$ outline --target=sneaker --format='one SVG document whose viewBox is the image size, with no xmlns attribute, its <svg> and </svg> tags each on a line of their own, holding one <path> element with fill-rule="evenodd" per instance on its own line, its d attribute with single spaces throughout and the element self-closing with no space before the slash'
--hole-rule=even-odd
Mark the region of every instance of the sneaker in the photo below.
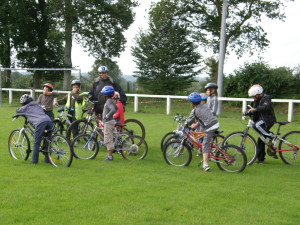
<svg viewBox="0 0 300 225">
<path fill-rule="evenodd" d="M 113 157 L 111 157 L 111 158 L 107 156 L 105 160 L 103 161 L 113 161 Z"/>
<path fill-rule="evenodd" d="M 256 164 L 264 164 L 264 161 L 257 161 Z"/>
<path fill-rule="evenodd" d="M 208 166 L 204 166 L 202 169 L 203 171 L 208 172 L 210 169 L 210 167 Z"/>
</svg>

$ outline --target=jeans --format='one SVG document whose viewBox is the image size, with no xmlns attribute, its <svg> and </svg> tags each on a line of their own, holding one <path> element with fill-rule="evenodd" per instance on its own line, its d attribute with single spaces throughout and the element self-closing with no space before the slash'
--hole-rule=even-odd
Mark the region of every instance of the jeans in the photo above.
<svg viewBox="0 0 300 225">
<path fill-rule="evenodd" d="M 34 145 L 33 150 L 32 159 L 31 163 L 38 163 L 39 157 L 39 151 L 41 142 L 43 138 L 44 132 L 46 130 L 51 130 L 52 128 L 52 122 L 47 121 L 41 123 L 35 127 L 34 138 Z M 48 140 L 51 136 L 52 134 L 52 130 L 51 132 L 47 132 L 46 136 Z M 44 148 L 46 148 L 48 143 L 44 143 L 43 149 Z M 47 159 L 45 156 L 45 161 L 47 161 Z"/>
</svg>

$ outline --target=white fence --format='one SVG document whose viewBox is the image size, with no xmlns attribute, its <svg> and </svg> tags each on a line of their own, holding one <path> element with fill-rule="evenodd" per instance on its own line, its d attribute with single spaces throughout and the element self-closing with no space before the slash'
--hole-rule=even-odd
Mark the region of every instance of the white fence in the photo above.
<svg viewBox="0 0 300 225">
<path fill-rule="evenodd" d="M 139 99 L 140 97 L 147 98 L 159 98 L 166 99 L 166 114 L 169 115 L 171 114 L 171 99 L 187 99 L 187 96 L 183 96 L 163 95 L 157 95 L 137 94 L 125 94 L 130 97 L 134 97 L 134 112 L 138 112 Z M 288 121 L 291 122 L 293 118 L 293 113 L 294 103 L 300 103 L 300 100 L 282 99 L 272 99 L 272 102 L 285 103 L 289 104 L 288 105 Z M 40 94 L 44 90 L 20 89 L 2 88 L 3 91 L 8 91 L 9 95 L 9 104 L 11 104 L 13 99 L 13 93 L 14 91 L 19 92 L 29 92 L 33 97 L 35 96 L 35 92 L 39 92 Z M 242 111 L 246 111 L 248 102 L 254 101 L 252 100 L 254 99 L 246 98 L 237 98 L 219 97 L 218 99 L 221 101 L 237 101 L 242 102 Z M 60 93 L 69 93 L 69 91 L 57 91 Z"/>
</svg>

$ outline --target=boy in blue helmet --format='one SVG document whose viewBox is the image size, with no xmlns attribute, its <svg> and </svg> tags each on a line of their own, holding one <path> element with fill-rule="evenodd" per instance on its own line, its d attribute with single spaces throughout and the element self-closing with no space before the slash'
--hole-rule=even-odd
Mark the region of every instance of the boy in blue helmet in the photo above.
<svg viewBox="0 0 300 225">
<path fill-rule="evenodd" d="M 107 149 L 108 153 L 107 157 L 104 161 L 111 161 L 113 160 L 113 156 L 112 156 L 114 149 L 113 134 L 115 127 L 116 122 L 113 116 L 116 112 L 117 111 L 117 107 L 115 102 L 113 98 L 115 91 L 113 87 L 109 86 L 104 86 L 101 91 L 101 92 L 105 97 L 106 101 L 103 110 L 102 119 L 104 126 L 104 131 L 103 129 L 104 137 L 104 143 Z"/>
<path fill-rule="evenodd" d="M 191 125 L 195 122 L 199 122 L 202 128 L 202 131 L 205 132 L 205 133 L 202 144 L 203 148 L 202 150 L 203 152 L 203 171 L 208 171 L 211 169 L 208 165 L 208 156 L 210 149 L 210 143 L 216 130 L 219 128 L 219 124 L 217 118 L 213 114 L 209 107 L 205 104 L 200 104 L 202 98 L 199 93 L 193 92 L 188 97 L 188 101 L 190 101 L 192 106 L 193 106 L 193 109 L 190 114 L 186 121 L 187 125 Z"/>
</svg>

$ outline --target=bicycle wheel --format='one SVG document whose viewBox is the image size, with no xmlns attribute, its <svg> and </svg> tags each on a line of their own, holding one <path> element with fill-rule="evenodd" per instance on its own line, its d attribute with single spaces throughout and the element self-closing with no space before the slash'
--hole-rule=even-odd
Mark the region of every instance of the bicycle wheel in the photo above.
<svg viewBox="0 0 300 225">
<path fill-rule="evenodd" d="M 279 150 L 284 150 L 279 152 L 279 155 L 283 162 L 287 164 L 296 165 L 300 165 L 300 161 L 299 156 L 300 153 L 299 150 L 291 150 L 295 148 L 292 146 L 297 146 L 299 149 L 300 145 L 300 131 L 292 131 L 281 137 L 290 143 L 292 144 L 290 145 L 281 140 L 279 143 Z"/>
<path fill-rule="evenodd" d="M 12 157 L 17 160 L 27 160 L 31 151 L 30 148 L 30 142 L 28 137 L 25 132 L 20 132 L 20 129 L 15 129 L 17 130 L 13 130 L 9 136 L 8 142 L 8 146 L 9 152 L 11 156 Z"/>
<path fill-rule="evenodd" d="M 163 152 L 165 148 L 165 147 L 167 144 L 168 143 L 172 141 L 176 141 L 174 140 L 181 141 L 182 139 L 182 135 L 178 133 L 176 133 L 172 136 L 169 136 L 165 141 L 164 147 L 163 148 Z"/>
<path fill-rule="evenodd" d="M 78 119 L 80 120 L 76 120 L 71 123 L 67 130 L 66 135 L 67 138 L 72 141 L 74 138 L 80 134 L 91 134 L 94 128 L 94 126 L 91 122 L 87 123 L 89 122 L 85 119 Z"/>
<path fill-rule="evenodd" d="M 213 142 L 219 146 L 221 146 L 224 140 L 224 136 L 220 135 L 221 134 L 216 134 L 215 136 L 214 134 L 213 141 Z"/>
<path fill-rule="evenodd" d="M 121 132 L 128 133 L 128 135 L 134 136 L 138 136 L 143 138 L 144 140 L 145 138 L 145 129 L 143 124 L 139 121 L 135 119 L 128 119 L 123 122 L 127 125 L 123 127 L 122 128 Z"/>
<path fill-rule="evenodd" d="M 70 142 L 67 138 L 59 134 L 54 134 L 51 138 L 49 142 L 48 149 L 48 151 L 47 151 L 50 161 L 51 164 L 56 167 L 68 167 L 72 164 L 73 155 Z"/>
<path fill-rule="evenodd" d="M 222 170 L 226 172 L 242 172 L 245 168 L 247 164 L 247 158 L 245 153 L 240 147 L 233 145 L 226 145 L 221 147 L 222 151 L 218 151 L 216 154 L 216 162 L 218 167 Z"/>
<path fill-rule="evenodd" d="M 173 132 L 169 132 L 165 134 L 161 140 L 161 142 L 160 147 L 161 145 L 161 151 L 163 151 L 164 147 L 165 143 L 166 145 L 166 140 L 167 140 L 172 136 L 176 134 L 174 131 Z"/>
<path fill-rule="evenodd" d="M 222 146 L 227 145 L 235 145 L 239 147 L 245 152 L 247 159 L 247 165 L 249 165 L 253 164 L 256 159 L 258 152 L 258 148 L 257 144 L 255 140 L 251 135 L 247 134 L 247 135 L 244 139 L 244 133 L 242 132 L 233 132 L 224 138 L 222 145 Z"/>
<path fill-rule="evenodd" d="M 72 143 L 72 147 L 74 155 L 75 158 L 82 159 L 94 159 L 97 155 L 99 151 L 99 147 L 96 139 L 90 135 L 86 134 L 82 134 L 80 135 L 79 135 L 74 139 Z"/>
<path fill-rule="evenodd" d="M 129 136 L 123 140 L 121 149 L 121 153 L 124 159 L 131 160 L 140 160 L 145 158 L 147 154 L 148 150 L 148 147 L 146 142 L 142 137 L 136 136 Z"/>
<path fill-rule="evenodd" d="M 61 134 L 63 135 L 66 131 L 63 124 L 60 120 L 54 120 L 53 123 L 53 134 Z"/>
<path fill-rule="evenodd" d="M 192 157 L 192 153 L 190 147 L 185 143 L 181 144 L 181 141 L 174 140 L 176 141 L 172 141 L 166 144 L 163 152 L 164 158 L 167 164 L 169 164 L 175 166 L 187 166 L 190 164 Z"/>
</svg>

